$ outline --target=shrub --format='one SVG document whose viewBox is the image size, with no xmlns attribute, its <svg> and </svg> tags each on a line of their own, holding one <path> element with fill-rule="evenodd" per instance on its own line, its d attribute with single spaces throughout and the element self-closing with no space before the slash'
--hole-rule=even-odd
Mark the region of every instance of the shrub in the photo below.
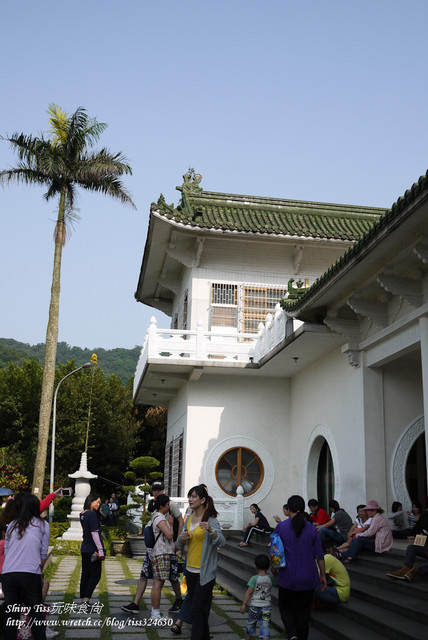
<svg viewBox="0 0 428 640">
<path fill-rule="evenodd" d="M 19 468 L 17 464 L 12 464 L 8 465 L 4 464 L 5 465 L 0 466 L 0 486 L 11 490 L 15 493 L 19 492 L 27 488 L 29 484 L 27 477 L 20 473 Z"/>
<path fill-rule="evenodd" d="M 71 541 L 67 540 L 55 539 L 54 542 L 54 546 L 53 555 L 69 555 L 78 556 L 80 555 L 81 541 Z"/>
<path fill-rule="evenodd" d="M 50 545 L 54 545 L 55 541 L 55 539 L 59 537 L 69 528 L 70 524 L 69 522 L 55 522 L 50 524 L 50 539 L 49 543 Z"/>
</svg>

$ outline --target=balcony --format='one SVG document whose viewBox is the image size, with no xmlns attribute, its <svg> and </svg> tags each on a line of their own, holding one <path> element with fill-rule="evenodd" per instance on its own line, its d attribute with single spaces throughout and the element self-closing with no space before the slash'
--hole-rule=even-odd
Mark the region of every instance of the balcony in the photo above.
<svg viewBox="0 0 428 640">
<path fill-rule="evenodd" d="M 277 346 L 283 343 L 301 323 L 288 317 L 278 303 L 274 315 L 267 314 L 265 323 L 260 322 L 258 333 L 240 333 L 225 327 L 216 327 L 211 331 L 204 331 L 201 320 L 195 330 L 183 330 L 157 329 L 156 317 L 152 317 L 137 365 L 134 382 L 134 401 L 138 404 L 167 404 L 170 397 L 174 396 L 183 382 L 187 380 L 197 380 L 203 371 L 224 368 L 238 370 L 246 369 L 253 370 L 257 368 L 257 364 L 274 352 Z"/>
</svg>

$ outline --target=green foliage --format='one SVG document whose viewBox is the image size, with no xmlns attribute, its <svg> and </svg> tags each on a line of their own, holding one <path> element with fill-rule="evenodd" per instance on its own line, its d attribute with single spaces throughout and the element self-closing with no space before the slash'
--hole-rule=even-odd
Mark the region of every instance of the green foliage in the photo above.
<svg viewBox="0 0 428 640">
<path fill-rule="evenodd" d="M 55 499 L 54 508 L 53 523 L 63 523 L 67 522 L 67 516 L 71 513 L 71 509 L 72 497 L 65 497 Z"/>
<path fill-rule="evenodd" d="M 53 555 L 65 555 L 80 556 L 81 541 L 62 540 L 58 538 L 54 540 L 54 544 Z"/>
<path fill-rule="evenodd" d="M 0 464 L 0 487 L 10 489 L 15 493 L 23 490 L 28 487 L 28 478 L 21 473 L 17 464 Z"/>
<path fill-rule="evenodd" d="M 55 539 L 60 537 L 69 528 L 70 524 L 69 522 L 54 522 L 50 524 L 50 536 L 49 545 L 55 545 Z"/>
<path fill-rule="evenodd" d="M 138 345 L 132 349 L 118 348 L 108 350 L 101 348 L 88 348 L 72 347 L 64 342 L 59 342 L 57 348 L 56 365 L 70 361 L 75 361 L 77 367 L 91 360 L 92 353 L 96 353 L 98 357 L 98 364 L 106 375 L 114 374 L 120 378 L 125 385 L 134 374 L 141 349 Z M 25 360 L 32 360 L 43 365 L 45 352 L 45 343 L 40 343 L 33 345 L 6 338 L 0 338 L 0 368 L 7 367 L 9 363 L 22 366 Z"/>
<path fill-rule="evenodd" d="M 125 476 L 134 478 L 135 486 L 127 487 L 133 501 L 133 504 L 126 505 L 125 510 L 133 510 L 142 507 L 142 521 L 143 527 L 150 519 L 146 513 L 146 508 L 147 496 L 150 495 L 152 483 L 155 480 L 161 478 L 163 474 L 155 470 L 160 466 L 160 461 L 151 456 L 141 456 L 130 461 L 131 472 L 126 472 Z M 136 491 L 137 486 L 139 491 Z"/>
<path fill-rule="evenodd" d="M 144 461 L 156 460 L 155 466 L 146 470 L 151 472 L 147 484 L 163 475 L 156 469 L 163 468 L 166 412 L 162 409 L 156 411 L 137 409 L 132 405 L 132 380 L 125 384 L 115 375 L 105 376 L 101 369 L 82 370 L 63 381 L 57 396 L 55 470 L 55 487 L 70 485 L 68 474 L 77 470 L 84 447 L 88 416 L 88 411 L 92 385 L 92 399 L 89 430 L 88 453 L 88 463 L 91 471 L 113 482 L 122 483 L 134 487 L 137 483 L 138 474 L 143 475 L 144 468 L 129 469 L 130 461 L 139 458 Z M 42 366 L 33 360 L 26 360 L 20 365 L 10 363 L 0 370 L 0 422 L 1 436 L 0 463 L 17 464 L 17 470 L 25 476 L 32 477 L 37 448 L 38 418 L 43 371 Z M 100 478 L 92 483 L 92 488 L 104 496 L 110 496 L 112 485 Z M 78 366 L 73 361 L 56 368 L 55 384 Z M 70 508 L 56 499 L 55 506 L 55 520 L 65 520 Z M 160 457 L 153 455 L 152 443 L 156 443 Z M 44 494 L 49 491 L 46 479 Z M 158 436 L 153 435 L 153 429 L 158 429 Z M 149 414 L 149 422 L 145 422 L 145 414 Z M 138 456 L 143 452 L 148 455 Z"/>
<path fill-rule="evenodd" d="M 127 536 L 127 531 L 126 527 L 122 526 L 123 527 L 108 526 L 102 525 L 102 531 L 103 537 L 106 542 L 110 542 L 113 540 L 125 540 Z"/>
</svg>

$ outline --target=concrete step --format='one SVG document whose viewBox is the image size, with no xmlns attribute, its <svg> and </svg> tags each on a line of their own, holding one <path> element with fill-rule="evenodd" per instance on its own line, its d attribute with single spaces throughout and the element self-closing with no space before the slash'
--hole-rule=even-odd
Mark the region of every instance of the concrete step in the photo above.
<svg viewBox="0 0 428 640">
<path fill-rule="evenodd" d="M 358 588 L 362 591 L 359 585 L 368 583 L 380 592 L 384 592 L 386 597 L 390 597 L 392 593 L 400 594 L 404 597 L 408 596 L 413 600 L 416 606 L 425 607 L 428 600 L 428 581 L 422 577 L 417 577 L 413 583 L 402 580 L 394 580 L 386 575 L 386 572 L 392 568 L 380 562 L 364 563 L 357 563 L 347 566 L 351 579 L 351 589 Z"/>
<path fill-rule="evenodd" d="M 428 597 L 428 581 L 421 578 L 412 583 L 394 580 L 386 576 L 386 572 L 403 565 L 405 550 L 410 541 L 395 541 L 393 549 L 389 553 L 378 555 L 360 554 L 357 561 L 348 566 L 351 579 L 351 597 L 348 603 L 329 609 L 313 610 L 312 615 L 311 639 L 316 631 L 333 640 L 360 640 L 361 636 L 368 640 L 390 639 L 421 640 L 428 636 L 428 616 L 426 604 Z M 227 545 L 221 550 L 219 559 L 218 582 L 238 599 L 242 599 L 245 592 L 247 581 L 254 572 L 254 557 L 259 553 L 269 553 L 266 545 L 268 537 L 253 541 L 250 547 L 236 547 L 237 543 L 242 539 L 242 534 L 238 532 L 229 535 Z M 272 618 L 274 623 L 282 629 L 282 623 L 277 606 L 277 593 L 274 589 L 272 600 Z"/>
</svg>

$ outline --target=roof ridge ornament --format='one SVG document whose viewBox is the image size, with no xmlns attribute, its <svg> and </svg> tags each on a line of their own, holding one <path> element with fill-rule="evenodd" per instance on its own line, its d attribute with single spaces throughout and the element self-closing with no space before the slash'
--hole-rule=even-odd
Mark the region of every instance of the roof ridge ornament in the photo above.
<svg viewBox="0 0 428 640">
<path fill-rule="evenodd" d="M 199 185 L 202 179 L 202 174 L 196 173 L 194 168 L 189 167 L 188 172 L 182 176 L 184 181 L 182 187 L 178 187 L 179 190 L 190 195 L 193 194 L 201 193 L 203 190 Z"/>
<path fill-rule="evenodd" d="M 307 292 L 307 288 L 304 286 L 304 282 L 299 279 L 296 283 L 297 287 L 294 287 L 292 283 L 296 281 L 292 277 L 288 282 L 288 293 L 287 300 L 295 300 L 300 298 L 303 294 Z"/>
</svg>

